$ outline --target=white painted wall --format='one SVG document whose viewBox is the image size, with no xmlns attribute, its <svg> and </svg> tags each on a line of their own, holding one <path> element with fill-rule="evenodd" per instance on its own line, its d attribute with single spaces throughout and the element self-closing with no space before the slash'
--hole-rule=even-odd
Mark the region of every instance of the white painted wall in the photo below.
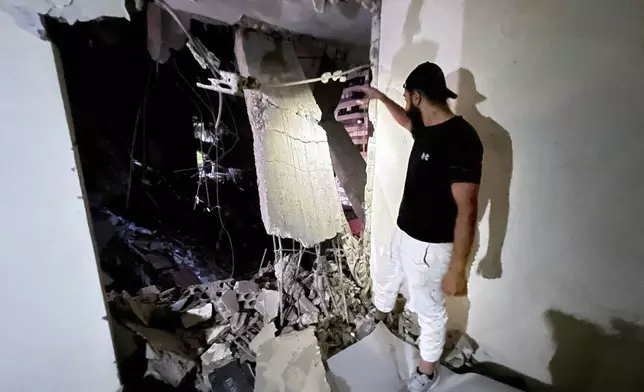
<svg viewBox="0 0 644 392">
<path fill-rule="evenodd" d="M 454 107 L 476 126 L 486 147 L 482 196 L 491 195 L 493 209 L 483 202 L 480 242 L 471 278 L 469 318 L 461 317 L 456 323 L 462 325 L 494 361 L 538 379 L 576 390 L 644 390 L 642 377 L 644 342 L 644 205 L 644 3 L 640 0 L 603 1 L 599 0 L 535 1 L 527 0 L 383 0 L 378 86 L 402 103 L 402 82 L 410 70 L 421 61 L 435 61 L 445 69 L 451 87 L 461 96 Z M 411 139 L 391 121 L 383 107 L 377 107 L 376 162 L 373 208 L 373 260 L 395 225 Z M 502 274 L 495 259 L 502 239 L 510 175 L 507 235 L 500 255 Z M 487 253 L 483 269 L 488 277 L 501 276 L 497 279 L 486 279 L 476 273 L 480 261 Z"/>
<path fill-rule="evenodd" d="M 97 269 L 96 261 L 63 101 L 51 45 L 18 28 L 7 14 L 0 11 L 0 141 L 0 231 L 2 270 L 0 274 L 0 308 L 2 315 L 0 326 L 0 390 L 11 392 L 50 391 L 88 391 L 115 392 L 119 387 L 114 355 Z"/>
</svg>

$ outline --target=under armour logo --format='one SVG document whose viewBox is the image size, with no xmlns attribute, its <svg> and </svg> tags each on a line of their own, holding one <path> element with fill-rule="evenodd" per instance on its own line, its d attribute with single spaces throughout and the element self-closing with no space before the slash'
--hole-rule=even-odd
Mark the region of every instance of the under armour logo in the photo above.
<svg viewBox="0 0 644 392">
<path fill-rule="evenodd" d="M 426 153 L 422 153 L 421 156 L 421 160 L 428 161 L 429 161 L 430 154 Z"/>
</svg>

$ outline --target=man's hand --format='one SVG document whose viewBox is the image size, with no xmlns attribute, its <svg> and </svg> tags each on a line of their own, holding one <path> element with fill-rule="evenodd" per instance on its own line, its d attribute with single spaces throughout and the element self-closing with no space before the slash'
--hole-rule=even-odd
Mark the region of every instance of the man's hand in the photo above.
<svg viewBox="0 0 644 392">
<path fill-rule="evenodd" d="M 407 115 L 404 108 L 403 108 L 388 97 L 384 93 L 373 87 L 366 85 L 362 85 L 356 89 L 364 93 L 364 98 L 357 100 L 359 105 L 365 108 L 370 100 L 377 100 L 381 101 L 391 114 L 395 121 L 400 125 L 409 131 L 411 131 L 412 126 L 410 118 Z"/>
<path fill-rule="evenodd" d="M 441 287 L 444 294 L 452 296 L 455 295 L 466 295 L 466 282 L 465 275 L 464 271 L 460 271 L 455 269 L 450 268 L 446 274 L 442 277 Z"/>
<path fill-rule="evenodd" d="M 382 99 L 384 95 L 382 92 L 375 88 L 368 85 L 363 85 L 358 87 L 358 90 L 364 93 L 365 94 L 364 98 L 360 100 L 361 105 L 362 104 L 366 104 L 369 100 L 375 99 L 376 100 L 380 100 Z"/>
</svg>

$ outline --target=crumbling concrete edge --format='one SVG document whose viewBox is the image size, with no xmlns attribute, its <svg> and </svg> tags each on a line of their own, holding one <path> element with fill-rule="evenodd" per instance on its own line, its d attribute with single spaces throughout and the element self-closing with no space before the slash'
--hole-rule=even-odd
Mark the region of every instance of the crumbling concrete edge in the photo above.
<svg viewBox="0 0 644 392">
<path fill-rule="evenodd" d="M 363 247 L 368 262 L 370 260 L 371 248 L 371 216 L 375 170 L 376 142 L 376 138 L 373 134 L 369 139 L 367 146 L 367 168 L 367 178 L 364 195 L 364 209 L 365 221 L 363 237 Z M 372 10 L 371 39 L 369 54 L 372 74 L 372 79 L 377 86 L 378 81 L 379 59 L 381 28 L 381 11 L 382 7 L 379 5 L 376 9 Z M 368 114 L 371 125 L 375 134 L 378 105 L 373 101 L 370 105 Z"/>
<path fill-rule="evenodd" d="M 67 1 L 55 0 L 31 0 L 27 1 L 3 0 L 0 4 L 0 10 L 5 12 L 12 16 L 16 24 L 22 29 L 43 40 L 48 39 L 42 20 L 42 16 L 49 16 L 63 21 L 71 25 L 77 22 L 85 22 L 105 17 L 124 18 L 130 21 L 130 16 L 127 9 L 125 0 L 104 0 L 100 1 L 84 0 Z M 136 10 L 140 11 L 145 3 L 140 0 L 134 1 Z"/>
</svg>

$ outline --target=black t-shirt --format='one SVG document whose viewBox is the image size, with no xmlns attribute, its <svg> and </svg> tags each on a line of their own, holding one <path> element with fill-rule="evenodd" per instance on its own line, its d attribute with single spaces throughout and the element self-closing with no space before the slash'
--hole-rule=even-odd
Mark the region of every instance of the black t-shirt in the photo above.
<svg viewBox="0 0 644 392">
<path fill-rule="evenodd" d="M 438 125 L 411 130 L 414 142 L 410 156 L 404 190 L 397 223 L 400 229 L 417 240 L 432 243 L 449 243 L 454 241 L 454 231 L 457 209 L 450 185 L 462 182 L 480 184 L 483 149 L 480 139 L 472 126 L 460 116 L 456 116 Z"/>
</svg>

